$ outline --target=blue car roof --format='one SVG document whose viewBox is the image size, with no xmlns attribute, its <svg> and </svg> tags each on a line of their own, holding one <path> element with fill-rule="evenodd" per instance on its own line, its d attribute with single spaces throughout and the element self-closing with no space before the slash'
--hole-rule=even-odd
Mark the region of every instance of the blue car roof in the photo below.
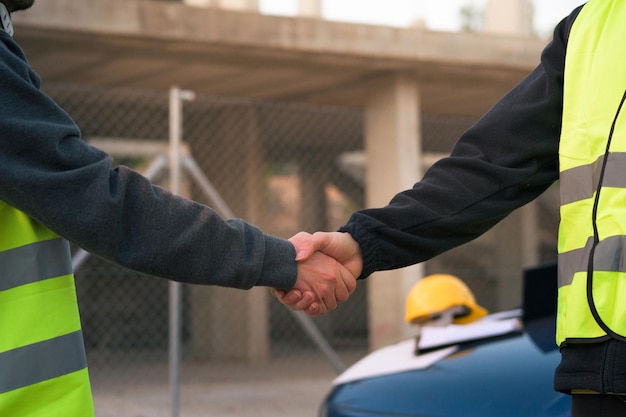
<svg viewBox="0 0 626 417">
<path fill-rule="evenodd" d="M 468 349 L 463 349 L 438 362 L 427 369 L 403 372 L 352 382 L 335 387 L 328 396 L 326 403 L 329 417 L 354 417 L 370 415 L 385 416 L 492 417 L 564 417 L 570 414 L 570 397 L 553 390 L 553 372 L 560 358 L 557 351 L 543 352 L 528 336 L 518 334 L 480 344 Z"/>
</svg>

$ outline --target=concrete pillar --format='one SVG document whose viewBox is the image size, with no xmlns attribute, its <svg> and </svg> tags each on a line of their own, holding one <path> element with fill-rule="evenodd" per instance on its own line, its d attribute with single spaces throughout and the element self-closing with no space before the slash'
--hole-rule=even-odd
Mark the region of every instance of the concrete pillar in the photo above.
<svg viewBox="0 0 626 417">
<path fill-rule="evenodd" d="M 365 135 L 367 159 L 366 178 L 366 206 L 371 207 L 385 206 L 397 192 L 411 187 L 421 176 L 421 146 L 419 90 L 417 81 L 413 76 L 398 74 L 383 81 L 377 86 L 373 87 L 367 101 L 365 128 Z M 405 299 L 409 289 L 422 275 L 422 267 L 418 265 L 398 270 L 378 272 L 368 278 L 368 307 L 370 348 L 374 349 L 397 342 L 410 336 L 411 330 L 404 322 L 404 311 Z"/>
<path fill-rule="evenodd" d="M 522 260 L 522 267 L 525 268 L 536 266 L 540 260 L 539 249 L 541 243 L 538 220 L 538 202 L 533 202 L 519 209 L 521 217 L 522 228 L 521 233 L 521 242 L 522 248 L 521 252 Z"/>
<path fill-rule="evenodd" d="M 494 228 L 495 236 L 493 249 L 496 275 L 496 309 L 500 311 L 519 307 L 522 301 L 522 283 L 523 269 L 535 266 L 539 263 L 539 256 L 538 249 L 540 245 L 540 239 L 538 231 L 537 210 L 537 203 L 533 202 L 515 211 Z"/>
<path fill-rule="evenodd" d="M 332 164 L 333 155 L 320 154 L 313 151 L 307 151 L 307 158 L 300 160 L 300 171 L 301 191 L 300 195 L 302 200 L 300 224 L 302 230 L 312 233 L 319 230 L 324 231 L 329 230 L 328 221 L 328 204 L 326 192 L 326 187 L 329 181 L 329 176 Z M 316 318 L 315 322 L 317 326 L 327 338 L 331 339 L 333 334 L 333 315 L 324 315 L 324 316 Z"/>
<path fill-rule="evenodd" d="M 268 293 L 267 288 L 254 288 L 248 291 L 235 290 L 227 288 L 195 286 L 191 292 L 191 320 L 194 357 L 199 360 L 216 359 L 233 359 L 244 360 L 250 363 L 262 363 L 268 359 L 270 351 Z M 251 107 L 237 111 L 237 116 L 229 118 L 223 121 L 225 132 L 240 131 L 243 123 L 247 123 L 246 135 L 241 135 L 241 152 L 236 155 L 237 160 L 232 163 L 234 172 L 242 172 L 241 183 L 245 192 L 241 194 L 242 200 L 230 207 L 236 215 L 245 218 L 253 224 L 263 225 L 263 211 L 264 181 L 262 176 L 264 161 L 263 143 L 257 128 L 257 115 L 255 109 Z M 223 144 L 214 143 L 216 155 L 228 155 L 223 145 L 232 146 L 232 137 L 226 136 Z M 228 125 L 230 123 L 236 124 L 236 128 Z"/>
<path fill-rule="evenodd" d="M 321 18 L 322 16 L 322 0 L 298 0 L 298 15 L 302 17 Z"/>
<path fill-rule="evenodd" d="M 489 0 L 485 12 L 485 32 L 507 35 L 530 37 L 533 33 L 532 25 L 533 15 L 532 5 L 529 0 Z"/>
<path fill-rule="evenodd" d="M 246 175 L 245 183 L 246 195 L 246 219 L 251 223 L 263 227 L 264 221 L 265 206 L 264 201 L 266 184 L 264 176 L 259 174 L 265 172 L 265 156 L 263 138 L 259 133 L 258 114 L 256 106 L 252 106 L 246 110 L 247 134 L 247 144 L 244 151 Z M 267 288 L 257 287 L 245 292 L 245 311 L 246 319 L 245 356 L 248 361 L 256 363 L 268 361 L 270 351 L 268 291 Z"/>
<path fill-rule="evenodd" d="M 307 153 L 307 158 L 300 161 L 301 198 L 302 202 L 300 223 L 302 230 L 312 233 L 319 230 L 328 230 L 328 220 L 327 207 L 326 186 L 329 180 L 328 176 L 331 168 L 330 163 L 324 163 L 329 161 L 328 156 L 316 154 L 313 150 Z"/>
</svg>

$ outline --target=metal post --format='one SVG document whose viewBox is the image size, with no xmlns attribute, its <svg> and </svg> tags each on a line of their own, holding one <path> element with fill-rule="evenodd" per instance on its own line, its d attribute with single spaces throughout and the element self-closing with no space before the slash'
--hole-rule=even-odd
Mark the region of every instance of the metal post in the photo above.
<svg viewBox="0 0 626 417">
<path fill-rule="evenodd" d="M 171 281 L 169 287 L 169 370 L 172 417 L 178 417 L 180 412 L 180 385 L 181 349 L 182 341 L 181 332 L 182 300 L 181 283 Z M 169 141 L 170 191 L 175 194 L 180 194 L 181 186 L 181 162 L 182 122 L 182 100 L 191 100 L 194 96 L 192 92 L 183 90 L 175 86 L 170 88 L 169 101 Z"/>
<path fill-rule="evenodd" d="M 287 307 L 294 317 L 299 322 L 301 326 L 330 362 L 331 366 L 339 373 L 345 372 L 346 367 L 337 354 L 330 345 L 318 328 L 313 322 L 311 318 L 302 311 L 295 311 Z"/>
<path fill-rule="evenodd" d="M 217 190 L 205 175 L 193 158 L 193 157 L 188 156 L 182 159 L 183 165 L 189 172 L 201 188 L 211 201 L 212 206 L 220 215 L 226 219 L 231 219 L 235 217 L 234 213 L 223 199 Z"/>
</svg>

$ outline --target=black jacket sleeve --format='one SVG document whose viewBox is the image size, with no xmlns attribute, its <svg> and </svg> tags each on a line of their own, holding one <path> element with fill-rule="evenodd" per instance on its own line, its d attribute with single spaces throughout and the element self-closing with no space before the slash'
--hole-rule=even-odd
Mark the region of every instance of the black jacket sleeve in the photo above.
<svg viewBox="0 0 626 417">
<path fill-rule="evenodd" d="M 350 233 L 360 245 L 364 261 L 363 278 L 375 271 L 399 268 L 427 260 L 445 251 L 478 237 L 513 211 L 537 197 L 558 179 L 558 148 L 561 124 L 563 77 L 567 38 L 578 9 L 555 28 L 553 41 L 544 49 L 539 66 L 506 95 L 475 124 L 460 137 L 451 154 L 433 165 L 413 188 L 397 194 L 386 207 L 362 210 L 353 214 L 341 231 Z"/>
<path fill-rule="evenodd" d="M 294 248 L 288 241 L 264 234 L 259 229 L 239 220 L 224 221 L 216 212 L 205 206 L 173 195 L 164 189 L 153 185 L 138 173 L 125 167 L 112 168 L 112 158 L 82 141 L 78 128 L 68 115 L 40 90 L 40 79 L 29 66 L 21 50 L 5 32 L 0 31 L 0 200 L 22 211 L 82 248 L 129 268 L 158 276 L 183 282 L 247 288 L 258 284 L 287 289 L 295 283 L 297 272 Z"/>
</svg>

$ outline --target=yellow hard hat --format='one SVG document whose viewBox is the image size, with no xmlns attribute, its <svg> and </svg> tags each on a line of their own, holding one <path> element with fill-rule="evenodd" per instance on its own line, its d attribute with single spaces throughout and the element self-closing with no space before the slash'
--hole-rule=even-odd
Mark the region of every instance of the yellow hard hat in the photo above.
<svg viewBox="0 0 626 417">
<path fill-rule="evenodd" d="M 485 316 L 488 311 L 476 303 L 474 296 L 464 282 L 454 275 L 446 274 L 433 274 L 419 280 L 410 290 L 406 300 L 406 311 L 405 318 L 408 323 L 421 323 L 438 316 L 443 312 L 453 307 L 465 307 L 465 314 L 455 315 L 453 323 L 458 324 L 466 324 Z"/>
</svg>

